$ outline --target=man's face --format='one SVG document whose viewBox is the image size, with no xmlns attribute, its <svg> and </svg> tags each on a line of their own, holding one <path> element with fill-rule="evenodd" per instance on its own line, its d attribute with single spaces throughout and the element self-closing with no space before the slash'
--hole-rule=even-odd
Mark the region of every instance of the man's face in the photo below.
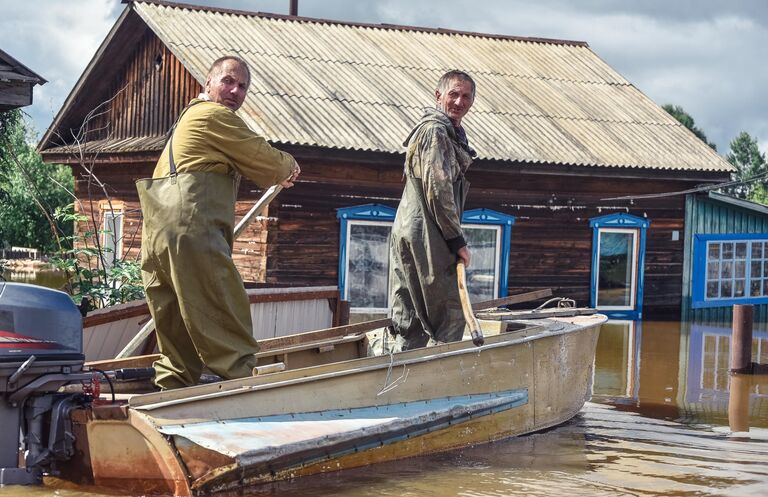
<svg viewBox="0 0 768 497">
<path fill-rule="evenodd" d="M 452 79 L 443 95 L 437 89 L 435 93 L 437 104 L 437 108 L 444 112 L 456 126 L 460 125 L 462 119 L 473 105 L 472 87 L 470 82 L 459 79 Z"/>
<path fill-rule="evenodd" d="M 211 101 L 224 105 L 234 111 L 238 110 L 243 103 L 246 95 L 249 84 L 249 80 L 247 71 L 241 64 L 234 60 L 225 60 L 221 65 L 217 71 L 213 73 L 206 82 L 205 90 Z"/>
</svg>

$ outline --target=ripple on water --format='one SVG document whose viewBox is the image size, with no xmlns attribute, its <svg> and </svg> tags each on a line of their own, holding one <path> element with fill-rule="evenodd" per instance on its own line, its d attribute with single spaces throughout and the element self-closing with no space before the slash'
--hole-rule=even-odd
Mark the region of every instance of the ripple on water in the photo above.
<svg viewBox="0 0 768 497">
<path fill-rule="evenodd" d="M 294 497 L 310 495 L 314 497 L 347 496 L 439 497 L 580 496 L 768 496 L 768 432 L 761 429 L 750 431 L 747 439 L 731 437 L 728 431 L 700 426 L 696 428 L 670 421 L 649 418 L 610 406 L 589 403 L 571 422 L 545 432 L 452 452 L 398 461 L 342 472 L 248 489 L 237 495 Z M 0 497 L 96 497 L 101 494 L 70 489 L 7 487 L 0 490 Z"/>
</svg>

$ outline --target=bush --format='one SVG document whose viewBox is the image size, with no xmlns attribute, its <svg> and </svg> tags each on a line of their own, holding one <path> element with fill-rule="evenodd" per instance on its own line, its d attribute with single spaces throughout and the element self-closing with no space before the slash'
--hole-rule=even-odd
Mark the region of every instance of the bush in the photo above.
<svg viewBox="0 0 768 497">
<path fill-rule="evenodd" d="M 87 231 L 79 235 L 67 237 L 67 242 L 74 248 L 60 250 L 49 261 L 54 268 L 63 271 L 67 277 L 66 289 L 76 304 L 80 305 L 83 299 L 88 298 L 87 309 L 101 308 L 144 298 L 144 290 L 141 279 L 140 266 L 138 261 L 121 258 L 113 259 L 110 249 L 92 247 L 89 242 L 96 236 L 100 236 L 104 231 Z M 67 208 L 56 210 L 55 217 L 59 222 L 73 224 L 89 220 L 87 217 L 74 212 L 74 205 L 70 204 Z"/>
</svg>

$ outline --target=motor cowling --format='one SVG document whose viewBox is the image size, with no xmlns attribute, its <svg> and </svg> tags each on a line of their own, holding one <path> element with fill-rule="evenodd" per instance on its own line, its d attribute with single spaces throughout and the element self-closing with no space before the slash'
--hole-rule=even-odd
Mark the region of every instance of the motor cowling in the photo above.
<svg viewBox="0 0 768 497">
<path fill-rule="evenodd" d="M 28 284 L 0 282 L 0 363 L 26 360 L 30 355 L 34 355 L 40 360 L 82 357 L 82 318 L 79 310 L 66 293 L 48 288 Z"/>
<path fill-rule="evenodd" d="M 91 375 L 83 373 L 84 357 L 82 350 L 82 318 L 79 310 L 66 293 L 38 286 L 0 281 L 0 424 L 3 428 L 0 432 L 0 485 L 38 483 L 43 471 L 50 469 L 55 462 L 71 456 L 72 450 L 70 411 L 88 400 L 71 394 L 56 393 L 62 386 L 73 381 L 87 380 Z M 19 467 L 19 452 L 21 439 L 27 456 L 25 467 Z"/>
</svg>

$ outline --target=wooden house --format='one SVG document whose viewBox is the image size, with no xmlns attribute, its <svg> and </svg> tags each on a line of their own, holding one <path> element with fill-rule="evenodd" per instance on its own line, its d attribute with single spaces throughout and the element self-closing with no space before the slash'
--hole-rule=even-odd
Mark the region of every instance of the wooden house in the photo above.
<svg viewBox="0 0 768 497">
<path fill-rule="evenodd" d="M 245 280 L 295 285 L 338 285 L 356 313 L 382 313 L 388 306 L 388 234 L 402 190 L 403 141 L 425 108 L 434 104 L 435 83 L 446 70 L 459 68 L 474 75 L 478 96 L 463 124 L 478 155 L 467 176 L 472 185 L 463 222 L 474 255 L 469 285 L 478 300 L 543 288 L 624 317 L 679 315 L 682 306 L 685 216 L 685 195 L 644 197 L 728 180 L 732 167 L 596 55 L 584 42 L 517 37 L 406 26 L 362 24 L 227 10 L 155 1 L 133 1 L 128 4 L 72 91 L 39 145 L 46 161 L 70 163 L 78 176 L 77 192 L 84 210 L 121 235 L 114 245 L 118 253 L 137 256 L 142 221 L 133 180 L 150 175 L 165 141 L 165 134 L 185 104 L 201 91 L 209 65 L 223 54 L 237 54 L 249 63 L 252 73 L 250 92 L 239 114 L 255 130 L 296 157 L 304 170 L 297 186 L 280 194 L 265 217 L 236 243 L 234 257 Z M 237 213 L 242 216 L 261 193 L 246 180 L 241 186 Z M 110 196 L 110 202 L 81 174 L 90 165 Z"/>
<path fill-rule="evenodd" d="M 0 50 L 0 112 L 7 111 L 32 104 L 33 96 L 33 86 L 45 84 L 47 81 L 14 58 L 2 50 Z"/>
</svg>

